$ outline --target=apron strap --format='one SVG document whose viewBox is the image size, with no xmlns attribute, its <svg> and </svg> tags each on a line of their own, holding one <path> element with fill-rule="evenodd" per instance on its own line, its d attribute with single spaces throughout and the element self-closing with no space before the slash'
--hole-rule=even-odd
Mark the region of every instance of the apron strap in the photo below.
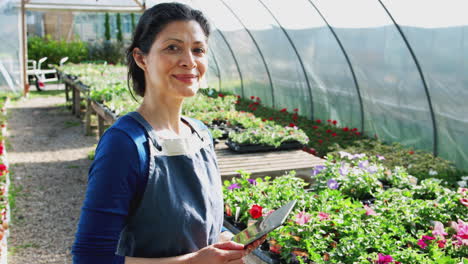
<svg viewBox="0 0 468 264">
<path fill-rule="evenodd" d="M 133 112 L 128 113 L 128 115 L 134 119 L 140 124 L 144 127 L 147 133 L 149 138 L 158 151 L 161 151 L 162 149 L 161 145 L 157 142 L 157 137 L 153 128 L 143 117 L 141 114 L 135 111 Z"/>
</svg>

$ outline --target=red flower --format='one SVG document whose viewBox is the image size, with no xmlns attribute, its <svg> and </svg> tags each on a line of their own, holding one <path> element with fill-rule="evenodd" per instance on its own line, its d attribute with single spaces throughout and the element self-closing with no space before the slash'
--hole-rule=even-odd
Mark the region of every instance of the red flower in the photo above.
<svg viewBox="0 0 468 264">
<path fill-rule="evenodd" d="M 238 99 L 236 102 L 235 100 L 235 104 L 239 104 L 240 102 Z"/>
<path fill-rule="evenodd" d="M 338 123 L 336 122 L 338 121 L 334 120 L 331 122 L 335 125 Z"/>
<path fill-rule="evenodd" d="M 262 100 L 258 97 L 256 97 L 257 102 L 258 101 L 260 101 Z"/>
<path fill-rule="evenodd" d="M 255 105 L 259 105 L 260 104 L 257 100 L 257 102 L 252 103 Z"/>
<path fill-rule="evenodd" d="M 354 131 L 352 132 L 357 131 L 359 130 L 356 128 L 354 128 L 350 131 Z"/>
<path fill-rule="evenodd" d="M 279 111 L 281 112 L 287 112 L 287 108 L 284 108 Z"/>
<path fill-rule="evenodd" d="M 256 219 L 261 217 L 262 215 L 262 210 L 263 208 L 261 206 L 257 205 L 253 205 L 251 209 L 250 208 L 249 212 L 253 219 Z"/>
<path fill-rule="evenodd" d="M 337 135 L 337 133 L 333 133 L 332 136 L 332 137 L 336 137 Z"/>
<path fill-rule="evenodd" d="M 294 118 L 292 119 L 296 121 L 298 119 L 298 115 L 296 114 L 294 114 L 292 118 Z"/>
<path fill-rule="evenodd" d="M 342 130 L 346 132 L 350 130 L 349 129 L 348 127 L 344 127 Z"/>
<path fill-rule="evenodd" d="M 319 144 L 323 143 L 323 141 L 324 140 L 320 139 L 318 141 Z"/>
<path fill-rule="evenodd" d="M 320 119 L 317 119 L 315 122 L 319 124 L 322 122 Z"/>
<path fill-rule="evenodd" d="M 294 123 L 290 123 L 289 126 L 290 127 L 295 127 L 295 124 Z"/>
<path fill-rule="evenodd" d="M 252 110 L 253 111 L 257 110 L 257 108 L 255 107 L 253 107 Z"/>
<path fill-rule="evenodd" d="M 310 148 L 308 152 L 309 153 L 313 155 L 316 155 L 317 153 L 315 149 L 314 148 Z"/>
<path fill-rule="evenodd" d="M 236 95 L 236 96 L 239 100 L 241 97 L 240 95 Z"/>
<path fill-rule="evenodd" d="M 263 122 L 267 121 L 265 120 L 267 119 L 262 119 Z"/>
<path fill-rule="evenodd" d="M 0 155 L 3 155 L 4 148 L 3 145 L 0 145 Z"/>
<path fill-rule="evenodd" d="M 7 168 L 5 164 L 0 164 L 0 173 L 2 173 L 2 172 L 7 170 Z"/>
<path fill-rule="evenodd" d="M 330 119 L 328 119 L 327 122 L 329 123 L 333 120 Z"/>
<path fill-rule="evenodd" d="M 410 155 L 413 155 L 415 152 L 412 150 L 408 152 Z"/>
<path fill-rule="evenodd" d="M 250 96 L 250 99 L 253 100 L 255 99 L 255 96 Z"/>
<path fill-rule="evenodd" d="M 360 136 L 362 134 L 359 132 L 355 132 L 355 135 Z"/>
<path fill-rule="evenodd" d="M 314 126 L 311 128 L 315 129 L 318 129 L 318 126 Z"/>
<path fill-rule="evenodd" d="M 277 254 L 280 254 L 281 245 L 277 244 L 272 244 L 274 245 L 270 245 L 270 251 Z"/>
<path fill-rule="evenodd" d="M 293 109 L 294 112 L 298 112 L 299 111 L 298 108 Z"/>
<path fill-rule="evenodd" d="M 219 92 L 218 97 L 224 97 L 224 96 L 221 92 L 220 94 Z"/>
<path fill-rule="evenodd" d="M 225 209 L 227 217 L 228 216 L 232 216 L 232 211 L 229 205 L 227 204 L 225 204 Z"/>
<path fill-rule="evenodd" d="M 249 104 L 249 106 L 247 107 L 252 108 L 253 106 L 253 104 Z"/>
<path fill-rule="evenodd" d="M 334 132 L 330 129 L 327 129 L 326 132 L 327 133 L 331 133 Z"/>
<path fill-rule="evenodd" d="M 272 121 L 273 119 L 273 117 L 270 117 L 269 120 Z"/>
<path fill-rule="evenodd" d="M 438 247 L 440 248 L 444 248 L 445 246 L 446 241 L 444 240 L 440 240 L 436 243 L 438 243 Z"/>
</svg>

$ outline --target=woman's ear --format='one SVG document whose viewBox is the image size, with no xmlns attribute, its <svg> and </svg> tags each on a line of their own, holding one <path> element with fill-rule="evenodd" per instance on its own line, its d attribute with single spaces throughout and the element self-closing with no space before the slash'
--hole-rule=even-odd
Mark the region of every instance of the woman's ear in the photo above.
<svg viewBox="0 0 468 264">
<path fill-rule="evenodd" d="M 138 48 L 134 48 L 132 52 L 132 55 L 137 65 L 144 71 L 146 71 L 146 57 L 142 51 Z"/>
</svg>

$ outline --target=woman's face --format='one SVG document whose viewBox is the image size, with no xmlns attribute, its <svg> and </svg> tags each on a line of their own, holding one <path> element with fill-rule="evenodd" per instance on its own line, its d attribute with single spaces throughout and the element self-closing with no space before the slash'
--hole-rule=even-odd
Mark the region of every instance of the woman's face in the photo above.
<svg viewBox="0 0 468 264">
<path fill-rule="evenodd" d="M 176 21 L 170 23 L 158 34 L 145 59 L 146 63 L 146 76 L 148 85 L 145 95 L 154 93 L 158 94 L 162 93 L 169 96 L 182 97 L 194 96 L 200 86 L 200 81 L 206 72 L 207 64 L 207 39 L 199 23 L 195 21 Z M 154 88 L 158 91 L 149 91 Z"/>
</svg>

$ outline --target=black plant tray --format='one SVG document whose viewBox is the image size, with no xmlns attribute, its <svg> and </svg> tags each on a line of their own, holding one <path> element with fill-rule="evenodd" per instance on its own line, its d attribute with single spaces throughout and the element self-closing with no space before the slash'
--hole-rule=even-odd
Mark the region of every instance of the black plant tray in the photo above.
<svg viewBox="0 0 468 264">
<path fill-rule="evenodd" d="M 276 259 L 273 254 L 268 251 L 261 250 L 262 246 L 253 251 L 252 253 L 263 261 L 269 264 L 278 264 L 283 263 L 278 257 L 279 255 L 276 256 Z M 224 223 L 224 227 L 228 229 L 231 233 L 236 234 L 240 232 L 240 230 L 228 221 L 225 219 L 223 225 Z M 269 242 L 264 242 L 267 243 Z"/>
<path fill-rule="evenodd" d="M 238 153 L 252 153 L 257 152 L 276 151 L 285 150 L 302 149 L 304 145 L 297 141 L 291 141 L 282 143 L 279 147 L 269 146 L 258 144 L 241 144 L 234 142 L 229 139 L 224 143 L 229 147 L 230 151 L 231 150 Z"/>
</svg>

